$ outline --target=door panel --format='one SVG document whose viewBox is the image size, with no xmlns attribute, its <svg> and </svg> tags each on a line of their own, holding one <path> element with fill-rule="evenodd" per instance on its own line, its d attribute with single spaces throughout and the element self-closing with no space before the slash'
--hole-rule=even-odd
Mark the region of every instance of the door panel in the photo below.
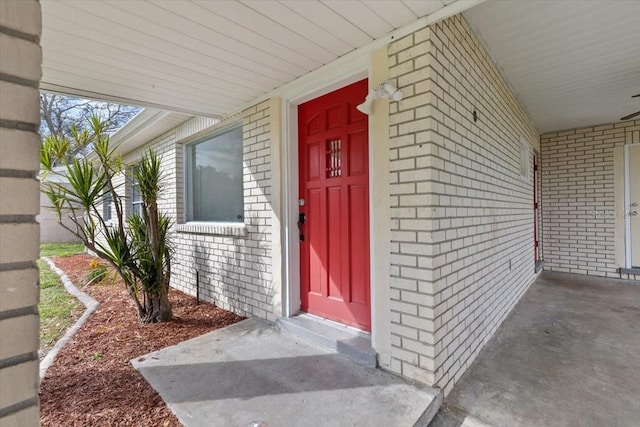
<svg viewBox="0 0 640 427">
<path fill-rule="evenodd" d="M 366 223 L 353 221 L 349 240 L 351 241 L 349 258 L 351 259 L 351 275 L 350 280 L 355 283 L 368 276 L 369 262 L 358 255 L 366 249 L 361 246 L 360 242 L 366 241 L 369 230 Z M 353 185 L 350 189 L 350 212 L 357 212 L 368 209 L 368 192 L 366 187 L 361 185 Z M 369 303 L 368 298 L 368 293 L 364 291 L 368 285 L 363 283 L 352 287 L 350 302 L 360 304 L 365 306 Z"/>
<path fill-rule="evenodd" d="M 631 263 L 632 267 L 640 267 L 640 144 L 633 144 L 629 146 L 629 183 L 630 205 L 626 208 L 629 212 L 631 227 L 630 231 L 631 241 Z"/>
<path fill-rule="evenodd" d="M 305 223 L 301 225 L 301 232 L 304 236 L 300 243 L 301 263 L 301 307 L 304 311 L 370 331 L 369 224 L 368 154 L 368 118 L 354 107 L 364 100 L 368 88 L 367 81 L 363 80 L 303 104 L 298 108 L 299 132 L 299 196 L 304 202 L 300 207 L 300 212 L 305 214 Z"/>
<path fill-rule="evenodd" d="M 309 221 L 308 217 L 315 218 L 322 216 L 321 207 L 321 193 L 319 189 L 312 189 L 307 192 L 307 201 L 308 207 L 307 211 L 306 230 L 302 229 L 307 235 L 305 241 L 322 242 L 322 238 L 325 234 L 321 221 Z M 309 292 L 322 296 L 322 289 L 321 284 L 325 271 L 322 256 L 324 249 L 318 244 L 312 247 L 308 257 L 308 261 L 304 264 L 309 266 L 309 277 L 316 277 L 321 279 L 309 283 L 310 285 Z"/>
<path fill-rule="evenodd" d="M 334 105 L 334 106 L 327 108 L 326 112 L 327 116 L 327 124 L 326 129 L 334 129 L 339 127 L 343 124 L 342 115 L 342 105 Z"/>
<path fill-rule="evenodd" d="M 319 144 L 308 145 L 308 162 L 309 166 L 308 169 L 307 180 L 311 181 L 315 181 L 320 179 L 320 165 L 319 158 L 321 155 L 321 148 Z"/>
<path fill-rule="evenodd" d="M 341 243 L 344 239 L 343 237 L 341 203 L 341 187 L 331 187 L 327 189 L 327 207 L 326 211 L 328 226 L 328 232 L 326 237 L 328 241 L 327 254 L 327 264 L 326 269 L 329 274 L 328 296 L 334 298 L 342 299 L 342 272 L 343 268 L 341 259 L 342 257 Z"/>
<path fill-rule="evenodd" d="M 348 146 L 349 152 L 349 172 L 350 176 L 367 174 L 368 168 L 368 164 L 364 163 L 368 156 L 367 155 L 368 148 L 366 132 L 358 132 L 356 133 L 349 134 L 349 142 Z"/>
</svg>

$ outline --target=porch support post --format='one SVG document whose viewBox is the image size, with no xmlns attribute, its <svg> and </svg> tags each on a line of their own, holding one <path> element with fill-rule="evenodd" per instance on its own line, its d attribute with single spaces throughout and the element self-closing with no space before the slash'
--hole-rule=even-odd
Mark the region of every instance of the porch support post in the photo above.
<svg viewBox="0 0 640 427">
<path fill-rule="evenodd" d="M 39 211 L 39 183 L 36 177 L 39 167 L 39 85 L 41 74 L 41 49 L 39 45 L 41 30 L 40 2 L 31 0 L 1 0 L 0 5 L 0 426 L 39 426 L 38 393 L 38 376 L 39 318 L 37 306 L 39 297 L 38 270 L 35 261 L 39 256 L 39 226 L 35 218 Z"/>
<path fill-rule="evenodd" d="M 284 178 L 281 165 L 282 157 L 282 99 L 279 97 L 272 97 L 269 102 L 270 125 L 271 163 L 271 191 L 272 229 L 271 233 L 272 245 L 271 251 L 272 255 L 273 299 L 273 312 L 275 316 L 281 317 L 286 315 L 286 299 L 287 291 L 284 285 L 285 281 L 281 279 L 286 275 L 283 260 L 283 242 L 287 239 L 282 226 L 283 220 L 282 197 L 282 193 Z"/>
<path fill-rule="evenodd" d="M 388 99 L 378 99 L 373 114 L 369 116 L 371 166 L 370 171 L 371 235 L 371 280 L 372 290 L 371 297 L 372 344 L 378 355 L 378 364 L 385 369 L 390 369 L 391 342 L 390 283 L 390 255 L 389 248 L 391 237 L 389 170 L 389 103 Z M 384 46 L 372 52 L 369 85 L 371 89 L 388 79 L 389 72 L 388 61 L 388 48 Z"/>
</svg>

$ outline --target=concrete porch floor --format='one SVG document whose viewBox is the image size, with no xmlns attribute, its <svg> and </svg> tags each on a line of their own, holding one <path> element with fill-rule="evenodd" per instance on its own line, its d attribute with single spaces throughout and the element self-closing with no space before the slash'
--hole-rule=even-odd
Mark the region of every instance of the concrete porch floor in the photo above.
<svg viewBox="0 0 640 427">
<path fill-rule="evenodd" d="M 636 282 L 602 279 L 579 275 L 544 272 L 527 292 L 507 319 L 444 401 L 443 406 L 430 425 L 434 427 L 475 426 L 640 426 L 640 284 Z"/>
<path fill-rule="evenodd" d="M 425 425 L 431 420 L 441 401 L 439 392 L 429 387 L 411 384 L 399 377 L 376 369 L 363 366 L 333 351 L 319 347 L 258 319 L 249 319 L 231 326 L 144 356 L 132 362 L 185 426 L 228 426 L 251 427 L 302 426 L 402 426 Z"/>
</svg>

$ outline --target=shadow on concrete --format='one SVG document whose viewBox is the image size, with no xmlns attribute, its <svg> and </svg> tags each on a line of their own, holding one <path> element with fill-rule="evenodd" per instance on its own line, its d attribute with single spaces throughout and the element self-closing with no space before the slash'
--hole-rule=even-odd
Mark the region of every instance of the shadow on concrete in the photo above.
<svg viewBox="0 0 640 427">
<path fill-rule="evenodd" d="M 380 378 L 375 375 L 362 375 L 360 370 L 355 371 L 348 368 L 352 363 L 342 356 L 334 354 L 322 354 L 318 355 L 205 363 L 161 366 L 138 369 L 144 376 L 168 383 L 175 383 L 176 387 L 171 388 L 161 395 L 166 402 L 192 402 L 200 400 L 211 400 L 241 398 L 246 399 L 258 396 L 369 387 L 380 385 Z M 404 382 L 398 377 L 389 377 L 385 384 L 399 384 Z M 338 376 L 326 374 L 340 369 L 343 373 Z M 180 382 L 187 387 L 177 386 Z"/>
<path fill-rule="evenodd" d="M 257 421 L 270 427 L 283 426 L 411 426 L 422 420 L 430 419 L 440 401 L 438 390 L 408 382 L 398 376 L 358 364 L 334 351 L 319 347 L 275 328 L 272 324 L 253 318 L 136 359 L 131 362 L 158 393 L 185 426 L 248 426 Z"/>
</svg>

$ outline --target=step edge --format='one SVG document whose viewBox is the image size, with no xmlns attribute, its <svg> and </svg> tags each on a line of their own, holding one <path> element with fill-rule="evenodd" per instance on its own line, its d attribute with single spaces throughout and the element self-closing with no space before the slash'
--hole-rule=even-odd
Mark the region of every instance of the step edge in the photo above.
<svg viewBox="0 0 640 427">
<path fill-rule="evenodd" d="M 336 352 L 342 354 L 359 363 L 371 367 L 377 367 L 377 352 L 371 346 L 369 341 L 365 348 L 345 342 L 352 339 L 361 340 L 363 344 L 367 341 L 364 337 L 344 333 L 345 338 L 339 339 L 335 339 L 327 336 L 316 330 L 307 328 L 289 319 L 293 318 L 278 318 L 275 323 L 279 330 L 292 334 L 300 338 Z M 324 325 L 320 324 L 319 326 L 329 328 L 338 333 L 343 332 L 328 325 Z"/>
</svg>

